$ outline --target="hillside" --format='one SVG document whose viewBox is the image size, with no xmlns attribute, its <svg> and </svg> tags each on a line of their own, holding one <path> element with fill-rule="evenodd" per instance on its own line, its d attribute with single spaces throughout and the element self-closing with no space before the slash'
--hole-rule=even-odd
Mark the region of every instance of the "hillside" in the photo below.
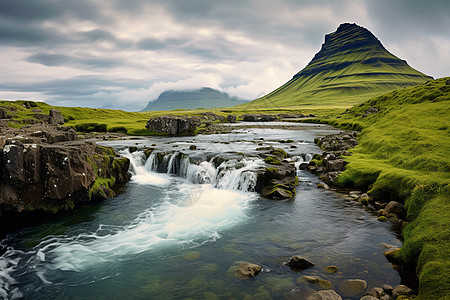
<svg viewBox="0 0 450 300">
<path fill-rule="evenodd" d="M 392 200 L 403 202 L 407 210 L 407 219 L 410 223 L 404 230 L 404 245 L 398 257 L 407 265 L 417 266 L 417 272 L 419 276 L 419 299 L 442 299 L 450 294 L 450 118 L 450 78 L 447 77 L 416 86 L 397 90 L 370 100 L 357 106 L 334 118 L 327 120 L 328 123 L 345 128 L 362 130 L 358 136 L 359 146 L 352 150 L 353 155 L 347 158 L 349 162 L 347 169 L 338 179 L 340 185 L 348 187 L 368 189 L 371 196 L 380 202 Z"/>
<path fill-rule="evenodd" d="M 368 30 L 355 24 L 344 23 L 340 25 L 335 33 L 325 35 L 325 41 L 321 49 L 304 69 L 294 75 L 292 79 L 279 88 L 265 96 L 243 105 L 243 107 L 280 107 L 306 105 L 339 105 L 348 106 L 362 102 L 376 96 L 398 88 L 420 84 L 432 78 L 410 67 L 407 62 L 398 58 L 386 50 L 379 40 Z"/>
<path fill-rule="evenodd" d="M 247 101 L 232 97 L 227 94 L 214 89 L 205 87 L 197 90 L 186 90 L 178 91 L 172 90 L 163 92 L 155 101 L 150 101 L 146 107 L 141 111 L 161 111 L 179 109 L 215 108 L 216 107 L 230 107 L 245 103 Z"/>
</svg>

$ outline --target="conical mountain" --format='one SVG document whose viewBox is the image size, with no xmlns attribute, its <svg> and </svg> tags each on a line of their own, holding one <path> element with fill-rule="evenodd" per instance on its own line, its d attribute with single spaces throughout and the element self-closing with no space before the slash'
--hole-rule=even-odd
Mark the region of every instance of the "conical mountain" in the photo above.
<svg viewBox="0 0 450 300">
<path fill-rule="evenodd" d="M 417 85 L 433 78 L 425 75 L 409 66 L 406 61 L 400 59 L 387 51 L 381 43 L 369 30 L 355 24 L 344 23 L 340 25 L 336 31 L 325 36 L 325 41 L 321 49 L 304 69 L 294 75 L 292 79 L 276 90 L 265 96 L 243 105 L 245 107 L 279 107 L 303 105 L 314 105 L 347 106 L 358 103 L 391 90 L 407 86 Z"/>
</svg>

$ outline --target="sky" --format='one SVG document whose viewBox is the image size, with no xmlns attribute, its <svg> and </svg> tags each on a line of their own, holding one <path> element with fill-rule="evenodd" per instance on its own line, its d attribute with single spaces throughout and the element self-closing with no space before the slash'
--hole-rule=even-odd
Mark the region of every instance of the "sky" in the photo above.
<svg viewBox="0 0 450 300">
<path fill-rule="evenodd" d="M 253 99 L 270 92 L 283 84 L 309 63 L 324 41 L 325 34 L 334 32 L 341 23 L 355 23 L 370 30 L 390 52 L 409 63 L 414 68 L 435 78 L 450 76 L 450 1 L 443 0 L 225 0 L 0 0 L 0 99 L 7 100 L 23 99 L 46 102 L 53 105 L 120 109 L 130 111 L 139 111 L 166 90 L 193 89 L 208 86 L 244 99 Z"/>
</svg>

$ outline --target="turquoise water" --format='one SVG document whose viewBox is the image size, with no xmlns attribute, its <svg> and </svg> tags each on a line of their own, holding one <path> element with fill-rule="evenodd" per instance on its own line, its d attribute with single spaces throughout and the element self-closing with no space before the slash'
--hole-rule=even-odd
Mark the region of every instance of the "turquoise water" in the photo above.
<svg viewBox="0 0 450 300">
<path fill-rule="evenodd" d="M 383 256 L 383 243 L 400 245 L 399 241 L 386 223 L 378 222 L 371 211 L 337 193 L 316 188 L 318 178 L 303 171 L 298 172 L 300 182 L 295 199 L 280 201 L 262 199 L 252 191 L 252 171 L 263 163 L 255 156 L 257 147 L 271 145 L 286 149 L 297 163 L 309 158 L 312 153 L 320 152 L 312 142 L 313 138 L 333 132 L 332 128 L 312 126 L 309 130 L 282 130 L 274 131 L 253 129 L 225 135 L 200 136 L 192 138 L 160 138 L 107 142 L 101 143 L 113 146 L 134 162 L 133 179 L 127 184 L 125 192 L 113 199 L 84 206 L 69 216 L 59 217 L 40 226 L 19 230 L 10 234 L 2 243 L 8 245 L 8 250 L 0 259 L 1 296 L 8 299 L 16 297 L 28 299 L 188 299 L 302 299 L 318 288 L 296 280 L 303 275 L 317 275 L 330 281 L 336 290 L 342 280 L 356 278 L 368 280 L 369 288 L 387 283 L 393 285 L 400 283 L 400 277 Z M 155 172 L 154 155 L 146 162 L 141 151 L 130 154 L 125 148 L 130 145 L 149 146 L 155 144 L 157 151 L 166 154 L 168 174 Z M 256 277 L 247 281 L 234 277 L 233 266 L 244 261 L 261 265 L 264 270 Z M 313 268 L 300 272 L 291 271 L 285 264 L 293 255 L 301 255 L 315 264 Z M 216 166 L 211 162 L 214 157 L 225 153 L 232 158 L 220 166 Z M 324 269 L 330 265 L 336 265 L 339 272 L 329 275 Z M 294 144 L 279 143 L 279 139 L 294 139 Z M 182 153 L 184 157 L 175 163 L 174 153 Z M 194 143 L 199 150 L 187 150 Z"/>
</svg>

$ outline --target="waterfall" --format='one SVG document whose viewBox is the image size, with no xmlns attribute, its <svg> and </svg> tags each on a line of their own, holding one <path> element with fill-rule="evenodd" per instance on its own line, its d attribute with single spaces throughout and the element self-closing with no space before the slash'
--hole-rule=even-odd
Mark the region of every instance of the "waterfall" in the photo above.
<svg viewBox="0 0 450 300">
<path fill-rule="evenodd" d="M 126 149 L 122 154 L 131 160 L 132 171 L 133 175 L 142 175 L 138 172 L 168 174 L 178 176 L 185 179 L 194 184 L 210 184 L 219 189 L 229 190 L 248 191 L 253 192 L 256 184 L 257 175 L 256 172 L 263 164 L 262 158 L 243 158 L 242 160 L 232 159 L 223 162 L 216 167 L 213 161 L 215 157 L 195 163 L 190 160 L 188 156 L 180 152 L 175 152 L 169 153 L 153 151 L 146 160 L 143 151 L 138 151 L 131 154 Z"/>
</svg>

